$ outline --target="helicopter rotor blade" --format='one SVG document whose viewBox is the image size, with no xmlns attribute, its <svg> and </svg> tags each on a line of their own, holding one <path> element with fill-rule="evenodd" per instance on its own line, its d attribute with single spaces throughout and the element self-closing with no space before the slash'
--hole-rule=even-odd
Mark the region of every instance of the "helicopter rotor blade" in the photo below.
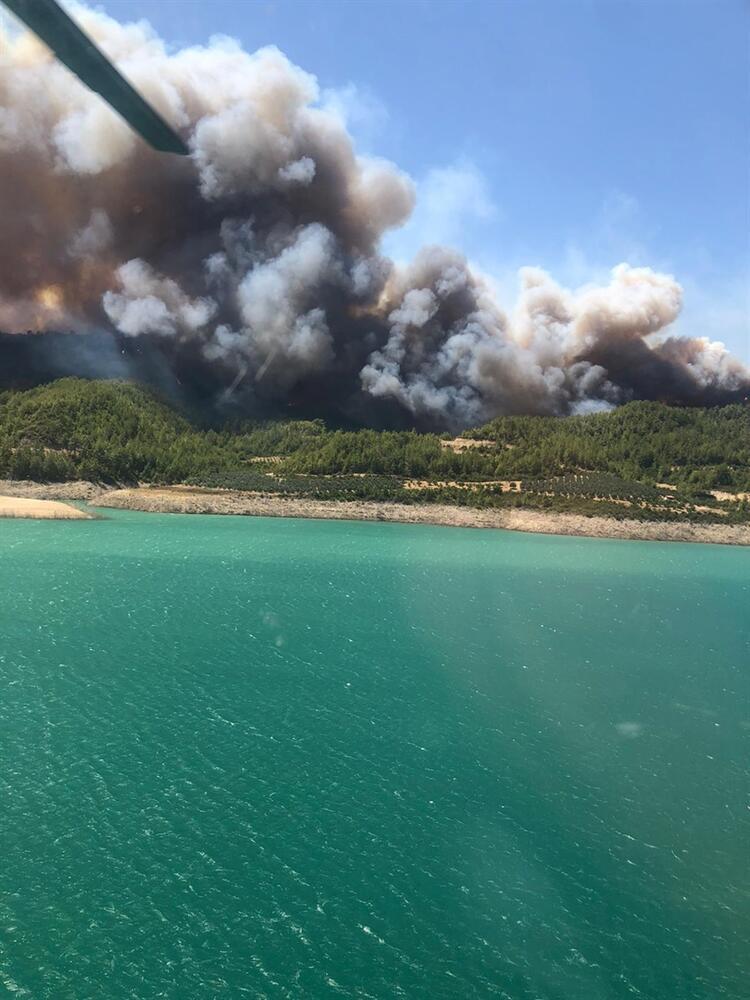
<svg viewBox="0 0 750 1000">
<path fill-rule="evenodd" d="M 190 152 L 183 140 L 144 99 L 55 0 L 3 0 L 4 5 L 46 44 L 60 61 L 72 71 L 85 85 L 98 94 L 145 140 L 157 151 L 186 155 Z"/>
</svg>

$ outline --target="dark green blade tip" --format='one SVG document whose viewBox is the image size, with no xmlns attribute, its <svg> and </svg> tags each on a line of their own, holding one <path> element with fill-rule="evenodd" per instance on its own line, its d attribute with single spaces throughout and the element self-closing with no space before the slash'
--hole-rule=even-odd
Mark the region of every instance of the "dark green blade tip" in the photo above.
<svg viewBox="0 0 750 1000">
<path fill-rule="evenodd" d="M 12 13 L 27 25 L 86 86 L 100 95 L 145 140 L 156 150 L 188 156 L 189 151 L 183 140 L 143 98 L 60 6 L 55 0 L 2 0 Z"/>
</svg>

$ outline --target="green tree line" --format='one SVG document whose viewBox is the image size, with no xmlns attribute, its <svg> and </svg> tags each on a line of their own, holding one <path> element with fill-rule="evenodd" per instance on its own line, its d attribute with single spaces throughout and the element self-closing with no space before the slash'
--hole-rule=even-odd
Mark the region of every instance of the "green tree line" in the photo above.
<svg viewBox="0 0 750 1000">
<path fill-rule="evenodd" d="M 693 493 L 711 489 L 750 492 L 750 408 L 740 404 L 719 408 L 677 408 L 649 402 L 633 402 L 611 412 L 561 418 L 524 416 L 502 417 L 466 432 L 457 444 L 443 434 L 365 430 L 347 431 L 327 428 L 322 421 L 256 421 L 209 427 L 198 425 L 147 390 L 129 383 L 68 378 L 29 390 L 0 392 L 0 474 L 6 478 L 60 481 L 80 478 L 107 483 L 202 483 L 246 489 L 280 489 L 314 480 L 324 493 L 326 477 L 345 478 L 354 492 L 393 494 L 393 482 L 408 479 L 481 482 L 495 479 L 558 480 L 592 473 L 647 487 L 662 482 Z M 370 477 L 368 484 L 355 485 L 358 477 Z"/>
</svg>

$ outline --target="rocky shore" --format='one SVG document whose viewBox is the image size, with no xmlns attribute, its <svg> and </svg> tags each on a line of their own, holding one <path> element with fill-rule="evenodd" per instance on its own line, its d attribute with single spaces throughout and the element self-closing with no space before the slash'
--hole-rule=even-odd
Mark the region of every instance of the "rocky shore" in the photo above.
<svg viewBox="0 0 750 1000">
<path fill-rule="evenodd" d="M 149 486 L 109 489 L 87 482 L 52 484 L 0 481 L 0 495 L 39 499 L 84 501 L 95 507 L 136 510 L 148 512 L 264 516 L 373 521 L 499 529 L 549 534 L 663 541 L 699 542 L 717 544 L 750 545 L 750 525 L 694 524 L 687 522 L 654 522 L 522 509 L 492 510 L 434 504 L 405 504 L 364 501 L 325 501 L 268 494 L 181 486 L 163 487 Z"/>
</svg>

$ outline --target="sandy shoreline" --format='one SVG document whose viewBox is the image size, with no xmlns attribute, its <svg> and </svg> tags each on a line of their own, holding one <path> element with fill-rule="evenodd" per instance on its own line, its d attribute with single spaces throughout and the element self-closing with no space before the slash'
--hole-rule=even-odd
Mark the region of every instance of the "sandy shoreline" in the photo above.
<svg viewBox="0 0 750 1000">
<path fill-rule="evenodd" d="M 516 509 L 490 510 L 435 504 L 406 505 L 388 502 L 319 500 L 226 490 L 185 487 L 140 487 L 109 489 L 87 482 L 52 484 L 0 481 L 0 495 L 41 500 L 79 500 L 97 507 L 167 513 L 191 513 L 372 521 L 499 529 L 548 534 L 643 540 L 695 542 L 735 545 L 750 545 L 750 525 L 692 524 L 685 522 L 651 522 L 574 514 Z M 59 504 L 74 517 L 88 515 L 73 508 Z"/>
<path fill-rule="evenodd" d="M 153 512 L 222 514 L 375 521 L 481 528 L 492 528 L 527 532 L 647 540 L 705 542 L 719 544 L 750 545 L 750 526 L 718 525 L 694 525 L 683 522 L 646 522 L 562 513 L 518 510 L 488 510 L 433 504 L 408 505 L 385 502 L 359 501 L 325 501 L 218 490 L 194 490 L 176 487 L 142 487 L 108 491 L 90 501 L 97 506 Z"/>
<path fill-rule="evenodd" d="M 74 520 L 91 519 L 92 515 L 66 503 L 53 500 L 7 496 L 0 495 L 0 518 L 20 518 Z"/>
</svg>

